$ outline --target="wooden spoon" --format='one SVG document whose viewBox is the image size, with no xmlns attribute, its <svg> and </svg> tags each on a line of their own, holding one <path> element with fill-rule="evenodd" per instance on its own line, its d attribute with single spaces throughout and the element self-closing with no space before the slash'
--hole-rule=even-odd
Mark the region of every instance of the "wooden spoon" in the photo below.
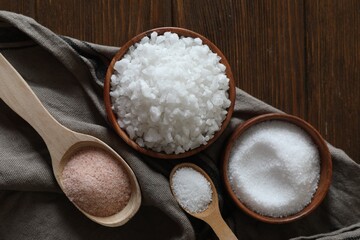
<svg viewBox="0 0 360 240">
<path fill-rule="evenodd" d="M 218 203 L 218 197 L 216 189 L 210 177 L 201 168 L 194 164 L 190 163 L 183 163 L 174 167 L 170 174 L 170 182 L 171 190 L 176 200 L 176 197 L 172 188 L 172 180 L 173 176 L 178 169 L 186 167 L 191 168 L 202 174 L 209 182 L 211 186 L 212 190 L 212 201 L 209 205 L 207 209 L 201 212 L 197 213 L 192 212 L 183 207 L 179 204 L 187 213 L 197 218 L 202 220 L 210 225 L 215 233 L 219 239 L 228 240 L 237 240 L 237 238 L 221 216 Z"/>
<path fill-rule="evenodd" d="M 13 110 L 25 120 L 38 132 L 45 142 L 50 153 L 52 161 L 53 172 L 58 183 L 62 189 L 61 176 L 64 167 L 69 157 L 76 151 L 82 148 L 91 146 L 103 149 L 113 156 L 113 158 L 121 162 L 129 177 L 132 189 L 132 193 L 129 202 L 125 208 L 119 212 L 109 217 L 99 217 L 91 215 L 81 209 L 75 205 L 83 214 L 93 221 L 105 226 L 113 227 L 125 224 L 139 209 L 141 201 L 141 192 L 135 175 L 132 170 L 124 160 L 112 149 L 99 139 L 91 136 L 75 132 L 63 126 L 53 118 L 43 106 L 37 97 L 25 81 L 6 59 L 0 53 L 0 98 Z"/>
</svg>

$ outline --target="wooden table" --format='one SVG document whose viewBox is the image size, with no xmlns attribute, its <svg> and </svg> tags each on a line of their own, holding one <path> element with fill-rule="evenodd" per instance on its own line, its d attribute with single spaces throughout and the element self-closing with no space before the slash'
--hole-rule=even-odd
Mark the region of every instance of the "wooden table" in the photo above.
<svg viewBox="0 0 360 240">
<path fill-rule="evenodd" d="M 0 0 L 0 9 L 21 13 L 33 18 L 56 33 L 100 44 L 120 46 L 137 33 L 159 26 L 177 26 L 191 29 L 207 37 L 221 49 L 230 62 L 238 87 L 258 98 L 288 113 L 299 116 L 314 125 L 330 143 L 342 149 L 360 164 L 360 0 L 280 0 L 196 0 L 147 0 L 64 0 L 60 1 L 50 0 Z"/>
</svg>

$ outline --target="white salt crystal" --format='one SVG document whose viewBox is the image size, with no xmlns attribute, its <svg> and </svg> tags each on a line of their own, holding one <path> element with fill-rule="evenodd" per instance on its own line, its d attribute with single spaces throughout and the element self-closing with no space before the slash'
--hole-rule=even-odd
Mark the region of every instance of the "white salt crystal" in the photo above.
<svg viewBox="0 0 360 240">
<path fill-rule="evenodd" d="M 129 124 L 126 128 L 126 130 L 130 137 L 133 138 L 135 135 L 134 127 L 133 127 L 130 125 Z"/>
<path fill-rule="evenodd" d="M 202 212 L 207 209 L 209 205 L 212 201 L 212 191 L 210 183 L 202 174 L 192 168 L 188 167 L 182 167 L 177 170 L 172 177 L 172 185 L 171 187 L 175 197 L 181 206 L 188 211 L 193 213 L 197 213 Z"/>
<path fill-rule="evenodd" d="M 277 121 L 273 120 L 257 124 L 245 131 L 243 135 L 237 139 L 231 152 L 228 168 L 229 178 L 230 183 L 235 194 L 246 206 L 262 215 L 274 217 L 282 217 L 294 214 L 300 211 L 309 204 L 316 190 L 320 175 L 320 162 L 319 153 L 310 136 L 296 125 L 282 121 Z"/>
<path fill-rule="evenodd" d="M 180 153 L 206 144 L 220 127 L 227 114 L 227 110 L 231 103 L 228 98 L 229 80 L 225 73 L 225 66 L 219 62 L 221 58 L 213 53 L 207 45 L 203 45 L 202 40 L 198 38 L 180 37 L 176 33 L 165 32 L 162 36 L 153 31 L 149 37 L 145 37 L 138 43 L 131 47 L 122 59 L 115 63 L 114 73 L 111 77 L 111 94 L 113 108 L 119 120 L 120 127 L 126 131 L 131 139 L 142 146 L 156 151 L 170 153 Z M 208 119 L 212 120 L 206 124 Z"/>
<path fill-rule="evenodd" d="M 144 137 L 144 141 L 146 141 L 152 143 L 156 142 L 162 139 L 162 138 L 158 132 L 153 128 L 149 128 L 147 132 L 145 132 Z"/>
<path fill-rule="evenodd" d="M 202 40 L 199 38 L 195 38 L 194 41 L 194 43 L 198 45 L 202 45 Z"/>
<path fill-rule="evenodd" d="M 157 35 L 158 36 L 157 32 L 152 32 L 151 35 L 151 39 L 157 40 L 156 39 Z"/>
<path fill-rule="evenodd" d="M 160 118 L 161 115 L 161 111 L 159 107 L 151 106 L 150 109 L 150 118 L 153 122 L 157 122 Z"/>
</svg>

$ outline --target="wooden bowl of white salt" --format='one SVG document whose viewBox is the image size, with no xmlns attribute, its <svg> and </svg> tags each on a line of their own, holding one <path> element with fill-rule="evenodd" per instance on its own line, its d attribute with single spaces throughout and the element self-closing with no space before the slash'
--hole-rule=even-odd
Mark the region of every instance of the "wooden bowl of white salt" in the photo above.
<svg viewBox="0 0 360 240">
<path fill-rule="evenodd" d="M 104 100 L 108 118 L 115 131 L 127 144 L 140 153 L 156 158 L 169 159 L 184 158 L 195 154 L 210 146 L 222 134 L 229 122 L 234 109 L 235 97 L 235 84 L 230 66 L 222 52 L 209 40 L 197 33 L 186 29 L 171 27 L 164 27 L 150 30 L 137 35 L 125 44 L 114 57 L 107 71 L 104 86 Z"/>
<path fill-rule="evenodd" d="M 331 156 L 324 140 L 314 127 L 300 118 L 285 114 L 265 114 L 251 119 L 240 125 L 233 133 L 228 142 L 223 155 L 222 169 L 225 186 L 231 198 L 237 207 L 252 217 L 267 223 L 285 223 L 297 220 L 311 213 L 324 199 L 330 186 L 332 173 L 332 165 Z"/>
</svg>

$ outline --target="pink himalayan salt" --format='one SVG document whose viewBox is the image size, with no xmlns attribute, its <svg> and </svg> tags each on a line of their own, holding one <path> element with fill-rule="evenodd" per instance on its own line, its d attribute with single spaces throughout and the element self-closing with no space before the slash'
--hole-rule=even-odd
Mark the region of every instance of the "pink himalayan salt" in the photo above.
<svg viewBox="0 0 360 240">
<path fill-rule="evenodd" d="M 130 180 L 125 170 L 119 161 L 115 159 L 108 153 L 100 148 L 88 147 L 80 150 L 71 156 L 63 171 L 61 180 L 63 187 L 65 193 L 71 201 L 75 203 L 79 208 L 92 215 L 100 217 L 110 216 L 122 210 L 127 204 L 130 198 L 131 192 Z"/>
</svg>

